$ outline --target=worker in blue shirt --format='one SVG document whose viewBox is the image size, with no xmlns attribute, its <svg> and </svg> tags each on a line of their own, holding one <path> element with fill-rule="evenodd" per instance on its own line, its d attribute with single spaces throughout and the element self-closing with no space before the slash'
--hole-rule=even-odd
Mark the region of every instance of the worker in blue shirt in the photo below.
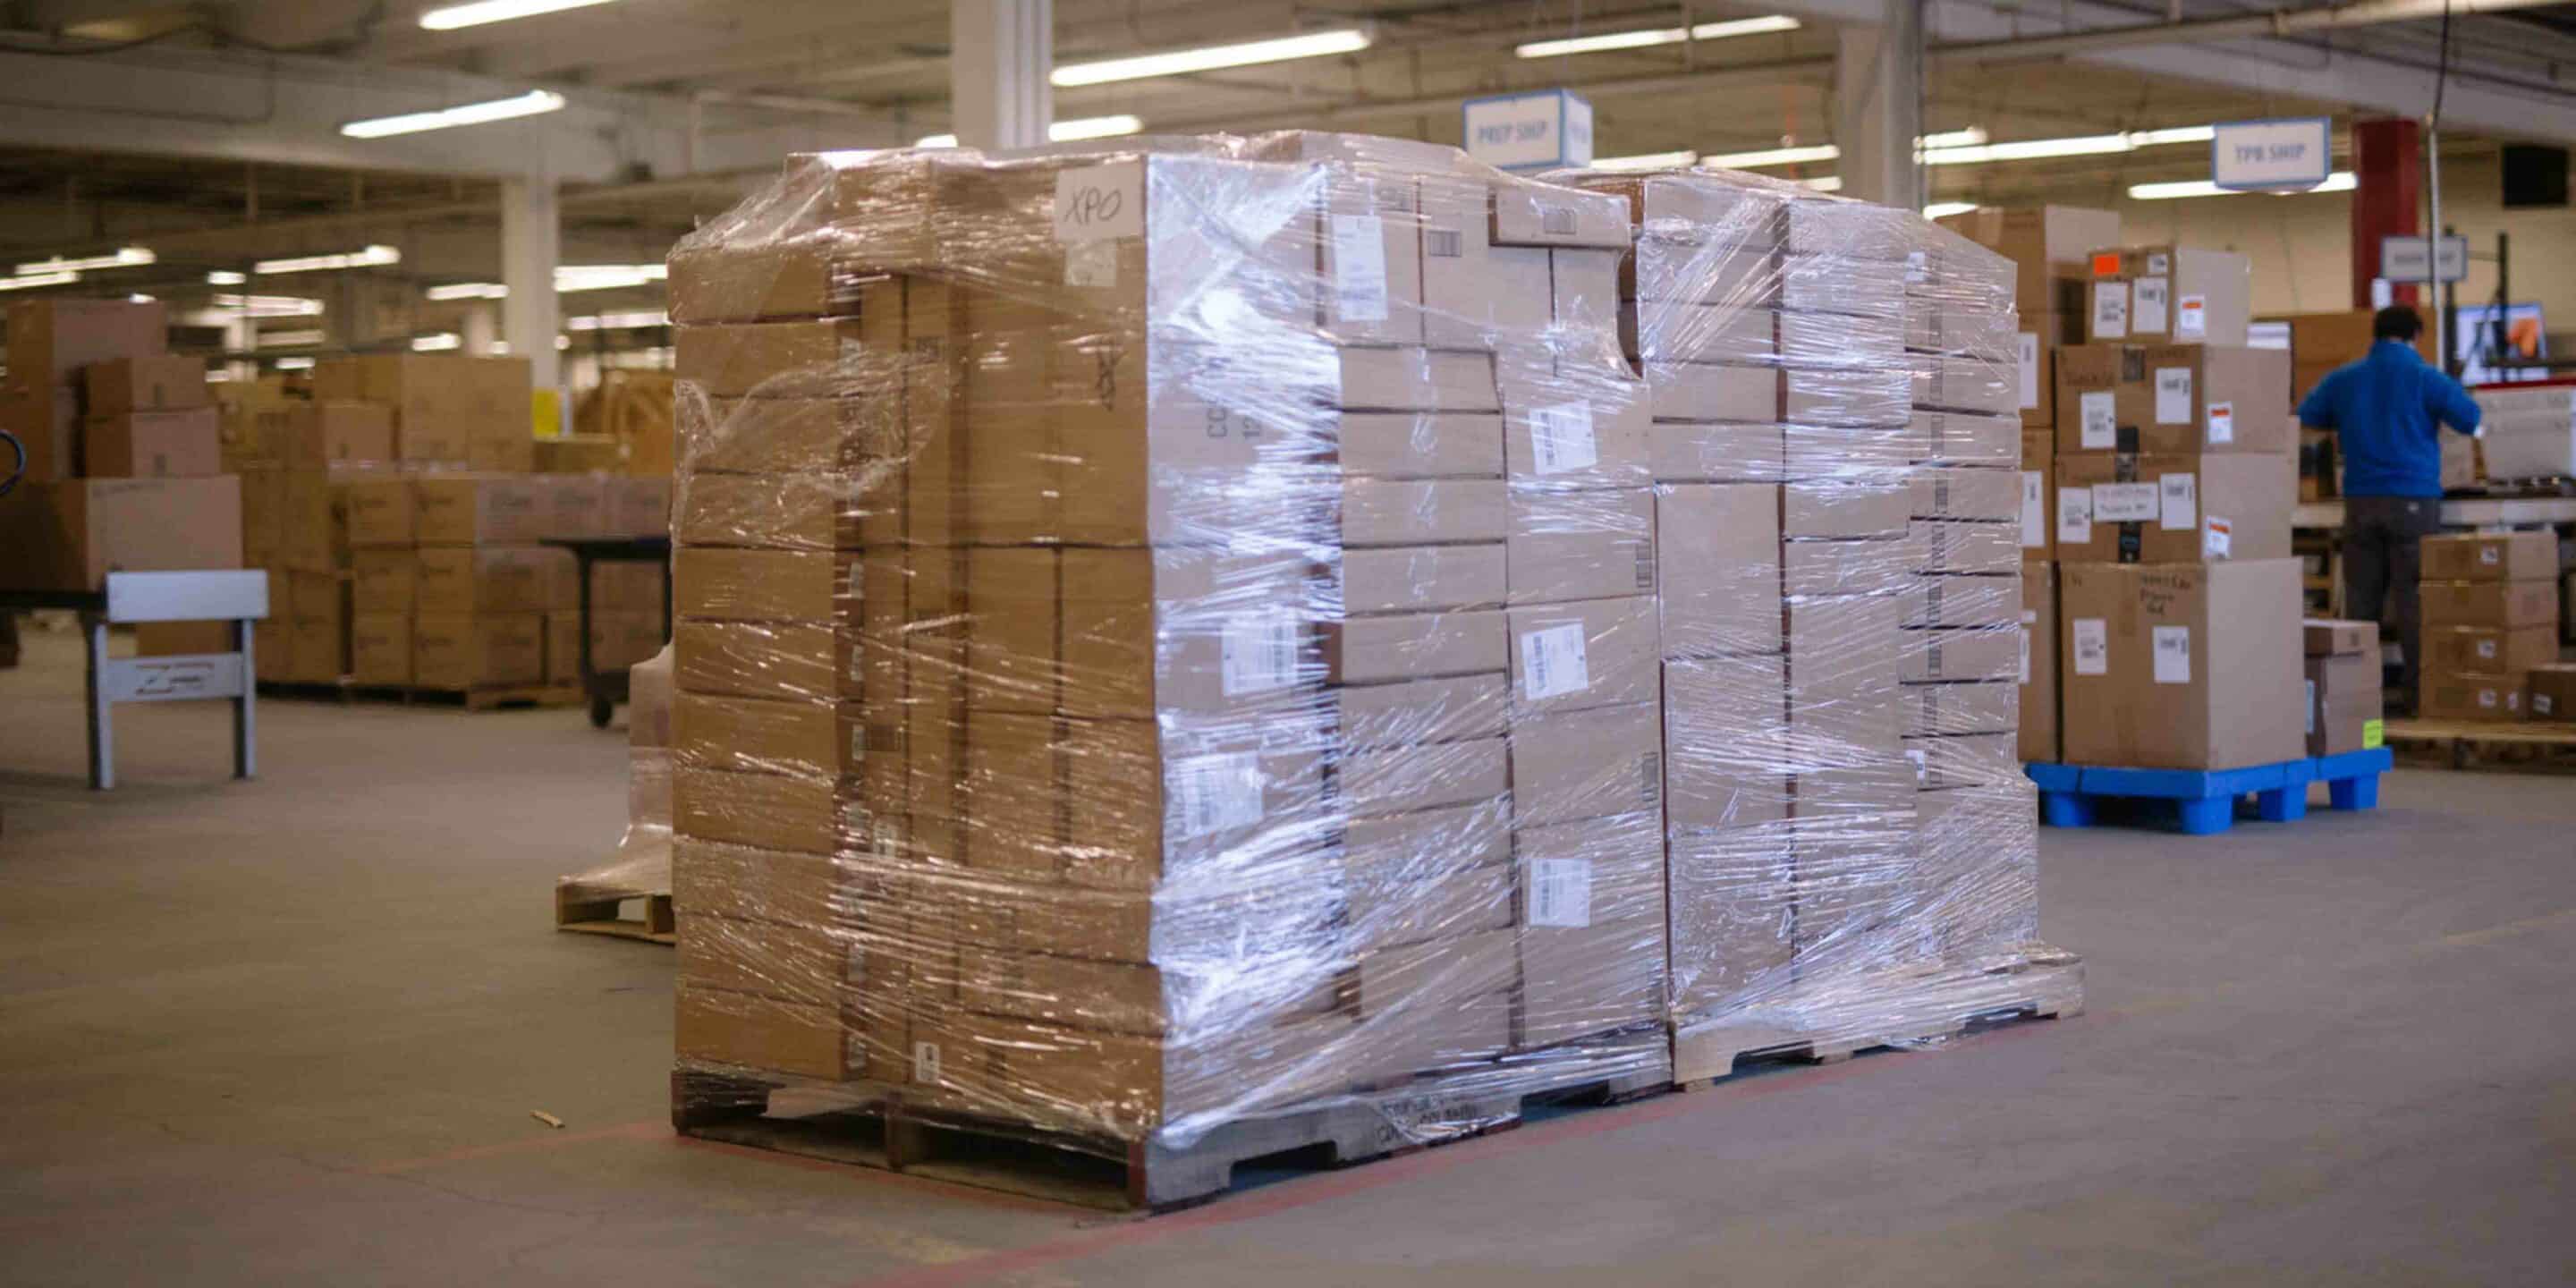
<svg viewBox="0 0 2576 1288">
<path fill-rule="evenodd" d="M 2422 360 L 2413 346 L 2423 324 L 2413 308 L 2400 305 L 2379 310 L 2374 317 L 2372 351 L 2363 359 L 2334 370 L 2310 392 L 2296 413 L 2305 426 L 2338 434 L 2343 462 L 2345 617 L 2377 623 L 2393 590 L 2398 634 L 2404 650 L 2402 709 L 2411 709 L 2418 692 L 2422 646 L 2419 597 L 2420 541 L 2440 529 L 2441 469 L 2439 424 L 2474 438 L 2479 433 L 2480 409 L 2457 380 Z"/>
</svg>

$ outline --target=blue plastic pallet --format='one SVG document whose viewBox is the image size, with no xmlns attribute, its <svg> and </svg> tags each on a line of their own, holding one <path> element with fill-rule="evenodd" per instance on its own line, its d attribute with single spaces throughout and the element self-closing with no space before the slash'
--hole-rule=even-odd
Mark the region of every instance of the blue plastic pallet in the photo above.
<svg viewBox="0 0 2576 1288">
<path fill-rule="evenodd" d="M 2095 826 L 2097 802 L 2104 798 L 2172 799 L 2179 810 L 2181 832 L 2198 836 L 2223 832 L 2231 828 L 2240 799 L 2253 795 L 2258 816 L 2267 821 L 2292 821 L 2306 816 L 2308 784 L 2322 781 L 2328 785 L 2330 807 L 2341 811 L 2376 808 L 2379 775 L 2393 767 L 2392 752 L 2383 747 L 2318 758 L 2306 758 L 2266 765 L 2211 771 L 2145 769 L 2030 763 L 2024 770 L 2039 788 L 2043 824 L 2058 827 Z"/>
</svg>

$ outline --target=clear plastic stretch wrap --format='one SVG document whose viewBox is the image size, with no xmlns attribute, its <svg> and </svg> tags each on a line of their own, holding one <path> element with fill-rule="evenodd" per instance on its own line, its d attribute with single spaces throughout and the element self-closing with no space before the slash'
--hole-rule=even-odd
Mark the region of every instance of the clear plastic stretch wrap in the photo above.
<svg viewBox="0 0 2576 1288">
<path fill-rule="evenodd" d="M 1289 133 L 1089 145 L 994 157 L 963 149 L 796 156 L 775 183 L 674 250 L 669 276 L 680 382 L 674 805 L 681 1075 L 807 1083 L 1083 1141 L 1185 1146 L 1220 1123 L 1324 1105 L 1375 1107 L 1402 1136 L 1429 1140 L 1509 1117 L 1532 1092 L 1673 1080 L 1678 1036 L 1715 1026 L 1903 1038 L 1912 1014 L 1978 1011 L 1949 990 L 2036 955 L 2034 808 L 2014 757 L 2019 489 L 2011 265 L 1910 215 L 1723 173 L 1501 175 L 1445 147 L 1357 136 Z"/>
</svg>

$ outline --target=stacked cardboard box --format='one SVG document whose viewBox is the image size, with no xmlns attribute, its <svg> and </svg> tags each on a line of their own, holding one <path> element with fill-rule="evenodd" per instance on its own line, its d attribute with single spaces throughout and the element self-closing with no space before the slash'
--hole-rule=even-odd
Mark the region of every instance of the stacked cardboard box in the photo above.
<svg viewBox="0 0 2576 1288">
<path fill-rule="evenodd" d="M 2018 317 L 2016 406 L 2026 430 L 2049 431 L 2056 425 L 2056 354 L 2065 346 L 2083 343 L 2092 251 L 2123 243 L 2118 213 L 2062 205 L 2019 208 L 1986 207 L 1943 218 L 1941 225 L 2011 260 L 2014 272 L 2013 300 Z"/>
<path fill-rule="evenodd" d="M 2527 710 L 2533 720 L 2564 723 L 2576 720 L 2576 664 L 2553 664 L 2533 668 L 2529 675 Z"/>
<path fill-rule="evenodd" d="M 2310 619 L 2302 623 L 2306 660 L 2306 731 L 2309 756 L 2330 756 L 2384 745 L 2382 663 L 2377 623 Z"/>
<path fill-rule="evenodd" d="M 2428 719 L 2519 720 L 2530 717 L 2524 701 L 2530 671 L 2558 660 L 2554 626 L 2559 616 L 2559 547 L 2554 531 L 2441 535 L 2422 541 L 2420 597 L 2425 656 L 2421 668 L 2418 714 Z"/>
<path fill-rule="evenodd" d="M 363 355 L 321 362 L 313 370 L 313 398 L 320 403 L 367 403 L 383 410 L 392 434 L 390 455 L 378 459 L 456 465 L 491 472 L 528 473 L 534 470 L 535 439 L 531 431 L 531 370 L 527 358 L 449 354 Z"/>
<path fill-rule="evenodd" d="M 241 481 L 224 471 L 201 361 L 166 354 L 166 313 L 159 303 L 65 299 L 12 305 L 7 320 L 7 385 L 0 389 L 0 423 L 22 443 L 27 458 L 22 484 L 0 503 L 0 584 L 15 589 L 95 591 L 109 572 L 241 567 Z"/>
<path fill-rule="evenodd" d="M 2576 385 L 2554 384 L 2542 386 L 2489 385 L 2473 392 L 2482 413 L 2480 440 L 2475 444 L 2485 479 L 2503 480 L 2576 478 Z"/>
</svg>

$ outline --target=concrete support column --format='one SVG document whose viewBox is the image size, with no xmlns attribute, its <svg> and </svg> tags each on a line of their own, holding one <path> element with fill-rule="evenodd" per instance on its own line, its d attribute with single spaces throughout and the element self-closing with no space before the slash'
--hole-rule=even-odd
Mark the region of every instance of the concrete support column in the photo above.
<svg viewBox="0 0 2576 1288">
<path fill-rule="evenodd" d="M 503 280 L 509 291 L 504 302 L 502 334 L 512 353 L 530 359 L 533 386 L 539 390 L 559 389 L 559 365 L 555 339 L 559 332 L 559 311 L 554 279 L 560 256 L 560 223 L 558 189 L 552 171 L 538 169 L 523 177 L 502 181 L 502 240 Z"/>
<path fill-rule="evenodd" d="M 952 0 L 950 72 L 953 128 L 962 146 L 989 149 L 1024 148 L 1046 143 L 1053 113 L 1050 75 L 1053 68 L 1052 25 L 1053 0 Z"/>
<path fill-rule="evenodd" d="M 488 355 L 495 352 L 495 344 L 500 338 L 494 310 L 487 306 L 477 306 L 467 310 L 462 323 L 463 352 L 473 355 Z"/>
<path fill-rule="evenodd" d="M 2381 237 L 2415 235 L 2422 233 L 2423 187 L 2422 130 L 2417 120 L 2400 118 L 2364 121 L 2353 125 L 2354 172 L 2358 183 L 2350 204 L 2352 287 L 2353 308 L 2370 308 L 2373 302 L 2372 284 L 2379 274 Z M 2396 303 L 2417 304 L 2418 288 L 2412 283 L 2394 285 L 2392 298 Z"/>
<path fill-rule="evenodd" d="M 1842 195 L 1909 209 L 1920 209 L 1923 197 L 1916 139 L 1921 135 L 1924 53 L 1923 0 L 1882 0 L 1882 21 L 1877 27 L 1849 23 L 1837 29 L 1836 127 Z"/>
</svg>

